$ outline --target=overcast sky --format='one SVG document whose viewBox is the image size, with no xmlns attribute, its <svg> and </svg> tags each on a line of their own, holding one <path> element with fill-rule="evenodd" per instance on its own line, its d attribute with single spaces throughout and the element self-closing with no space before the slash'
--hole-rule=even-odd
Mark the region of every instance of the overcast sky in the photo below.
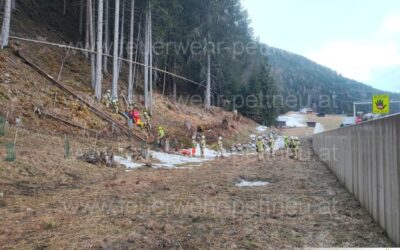
<svg viewBox="0 0 400 250">
<path fill-rule="evenodd" d="M 302 55 L 331 68 L 348 77 L 365 83 L 379 89 L 391 91 L 400 92 L 400 0 L 257 0 L 242 0 L 244 8 L 248 10 L 255 36 L 268 45 L 287 50 Z"/>
</svg>

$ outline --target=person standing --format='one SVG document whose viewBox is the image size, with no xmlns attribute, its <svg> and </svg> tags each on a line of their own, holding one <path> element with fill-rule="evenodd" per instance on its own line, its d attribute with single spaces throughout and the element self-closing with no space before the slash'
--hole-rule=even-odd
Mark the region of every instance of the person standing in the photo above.
<svg viewBox="0 0 400 250">
<path fill-rule="evenodd" d="M 192 145 L 191 153 L 192 157 L 195 157 L 197 145 L 196 137 L 194 135 L 192 138 L 192 143 L 191 147 Z"/>
<path fill-rule="evenodd" d="M 203 134 L 202 139 L 200 145 L 201 153 L 201 157 L 203 157 L 204 159 L 205 154 L 206 142 L 206 138 Z"/>
<path fill-rule="evenodd" d="M 256 143 L 256 147 L 258 155 L 258 161 L 263 161 L 264 159 L 264 144 L 261 137 L 258 137 L 258 139 Z"/>
<path fill-rule="evenodd" d="M 285 150 L 288 150 L 289 146 L 289 140 L 288 136 L 284 136 L 284 142 Z"/>
<path fill-rule="evenodd" d="M 111 105 L 111 91 L 109 88 L 106 93 L 103 96 L 103 103 L 105 104 L 106 108 L 109 108 Z"/>
<path fill-rule="evenodd" d="M 222 157 L 223 157 L 223 138 L 221 137 L 220 136 L 218 140 L 217 153 L 217 158 Z"/>
<path fill-rule="evenodd" d="M 270 135 L 269 139 L 268 143 L 269 141 L 269 146 L 268 144 L 270 151 L 270 153 L 273 157 L 274 153 L 275 144 L 275 140 L 273 136 L 274 135 Z"/>
<path fill-rule="evenodd" d="M 300 139 L 297 137 L 295 137 L 294 140 L 294 157 L 297 161 L 299 159 L 300 149 Z"/>
</svg>

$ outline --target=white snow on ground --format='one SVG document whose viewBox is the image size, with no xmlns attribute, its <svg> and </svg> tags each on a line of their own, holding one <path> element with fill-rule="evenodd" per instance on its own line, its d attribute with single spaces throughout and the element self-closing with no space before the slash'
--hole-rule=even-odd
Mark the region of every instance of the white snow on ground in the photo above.
<svg viewBox="0 0 400 250">
<path fill-rule="evenodd" d="M 241 180 L 240 182 L 236 184 L 236 186 L 241 187 L 256 187 L 269 185 L 271 183 L 264 181 L 251 181 Z"/>
<path fill-rule="evenodd" d="M 304 115 L 298 114 L 288 114 L 290 115 L 280 116 L 279 116 L 277 120 L 280 121 L 285 121 L 287 127 L 304 127 L 308 126 L 305 123 L 305 119 Z"/>
<path fill-rule="evenodd" d="M 257 131 L 261 133 L 267 131 L 268 127 L 264 126 L 258 126 L 256 129 Z"/>
<path fill-rule="evenodd" d="M 161 152 L 151 151 L 153 158 L 157 159 L 160 163 L 151 164 L 153 168 L 165 168 L 170 169 L 177 168 L 181 169 L 195 167 L 200 166 L 203 162 L 212 160 L 216 158 L 217 152 L 213 150 L 206 148 L 204 158 L 201 157 L 201 152 L 200 147 L 201 146 L 197 145 L 195 157 L 179 154 L 172 154 Z M 131 159 L 118 156 L 114 156 L 115 161 L 129 169 L 133 169 L 143 167 L 143 164 L 133 162 Z M 275 144 L 274 151 L 284 148 L 284 138 L 281 136 L 276 139 Z M 263 133 L 267 131 L 267 127 L 263 126 L 256 127 L 258 132 Z M 223 156 L 228 157 L 241 153 L 229 153 L 225 151 Z M 254 134 L 250 135 L 251 138 L 255 138 L 258 136 Z M 178 167 L 184 164 L 190 164 L 186 167 Z M 188 151 L 192 151 L 189 148 Z"/>
<path fill-rule="evenodd" d="M 161 162 L 160 164 L 151 164 L 156 168 L 174 168 L 179 165 L 181 165 L 187 163 L 200 163 L 209 160 L 213 159 L 215 157 L 207 157 L 203 158 L 197 157 L 193 157 L 182 155 L 174 154 L 170 154 L 162 152 L 153 152 L 151 153 L 153 157 Z M 208 152 L 208 150 L 205 151 Z"/>
<path fill-rule="evenodd" d="M 152 168 L 164 168 L 171 169 L 175 168 L 184 169 L 189 169 L 192 167 L 202 166 L 201 165 L 202 162 L 209 161 L 215 159 L 217 155 L 216 151 L 206 148 L 205 151 L 205 155 L 203 159 L 201 156 L 200 146 L 198 144 L 196 151 L 195 157 L 188 156 L 179 154 L 172 154 L 161 152 L 152 151 L 151 154 L 153 158 L 157 159 L 161 163 L 156 163 L 152 164 Z M 133 169 L 143 167 L 143 164 L 133 162 L 133 160 L 118 156 L 115 156 L 114 159 L 116 162 L 124 166 L 129 169 Z M 233 153 L 224 152 L 224 156 L 227 157 L 234 155 Z M 184 164 L 192 164 L 187 167 L 177 167 Z"/>
<path fill-rule="evenodd" d="M 324 128 L 322 124 L 318 123 L 317 122 L 315 129 L 314 130 L 314 134 L 320 133 L 324 132 Z"/>
<path fill-rule="evenodd" d="M 300 110 L 300 113 L 307 114 L 308 110 L 307 108 L 304 108 Z"/>
<path fill-rule="evenodd" d="M 132 159 L 126 159 L 122 157 L 118 156 L 114 156 L 114 160 L 118 163 L 124 166 L 129 169 L 134 169 L 139 168 L 143 166 L 142 164 L 136 163 L 132 161 L 130 160 Z"/>
</svg>

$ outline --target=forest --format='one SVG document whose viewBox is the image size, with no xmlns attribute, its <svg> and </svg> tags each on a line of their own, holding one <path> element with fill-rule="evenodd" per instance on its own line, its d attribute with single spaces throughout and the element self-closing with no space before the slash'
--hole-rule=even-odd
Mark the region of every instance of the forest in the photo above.
<svg viewBox="0 0 400 250">
<path fill-rule="evenodd" d="M 59 43 L 66 44 L 81 48 L 91 66 L 91 78 L 89 82 L 98 101 L 109 88 L 114 99 L 119 100 L 121 94 L 131 103 L 138 97 L 143 97 L 145 108 L 152 112 L 153 91 L 171 96 L 176 100 L 181 96 L 199 96 L 206 110 L 210 110 L 212 106 L 222 106 L 229 110 L 237 109 L 243 114 L 260 123 L 273 124 L 277 115 L 292 110 L 298 110 L 304 107 L 313 107 L 321 112 L 334 113 L 348 113 L 352 111 L 352 101 L 370 100 L 373 93 L 383 92 L 363 84 L 343 77 L 329 68 L 317 64 L 301 56 L 265 45 L 259 42 L 252 32 L 250 19 L 240 0 L 172 0 L 168 1 L 154 0 L 67 0 L 51 1 L 39 0 L 17 1 L 17 8 L 14 0 L 6 0 L 5 4 L 9 3 L 11 16 L 28 15 L 34 22 L 48 27 L 59 35 Z M 24 37 L 41 36 L 30 31 L 15 33 L 11 27 L 11 34 Z M 103 81 L 103 74 L 112 74 L 112 85 L 106 87 Z M 289 96 L 295 96 L 295 103 L 286 102 Z M 125 74 L 124 80 L 121 80 L 121 74 Z"/>
<path fill-rule="evenodd" d="M 5 1 L 10 3 L 11 15 L 28 14 L 35 23 L 44 25 L 57 31 L 63 44 L 69 44 L 81 48 L 91 66 L 91 76 L 90 83 L 98 101 L 108 88 L 116 102 L 122 93 L 130 103 L 138 96 L 143 96 L 145 106 L 151 113 L 152 105 L 153 91 L 173 96 L 174 100 L 181 96 L 199 95 L 207 111 L 213 106 L 223 106 L 229 110 L 237 109 L 245 115 L 261 123 L 273 123 L 278 111 L 276 107 L 261 105 L 266 102 L 257 97 L 250 105 L 245 104 L 236 105 L 235 97 L 239 96 L 245 100 L 248 95 L 259 94 L 273 96 L 276 89 L 273 79 L 269 77 L 270 71 L 266 55 L 262 54 L 261 44 L 254 39 L 247 13 L 242 6 L 240 0 L 173 0 L 169 1 L 153 0 L 114 0 L 72 0 L 56 1 L 33 0 L 17 2 L 18 8 L 13 10 L 13 1 Z M 105 86 L 102 82 L 104 72 L 112 74 L 112 86 Z M 126 82 L 120 82 L 121 74 L 127 74 Z M 24 37 L 32 37 L 33 34 L 17 34 Z"/>
</svg>

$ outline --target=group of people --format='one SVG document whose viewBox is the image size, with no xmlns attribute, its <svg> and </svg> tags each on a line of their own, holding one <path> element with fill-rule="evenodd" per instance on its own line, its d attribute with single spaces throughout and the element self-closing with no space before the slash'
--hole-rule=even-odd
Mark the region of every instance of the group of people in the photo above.
<svg viewBox="0 0 400 250">
<path fill-rule="evenodd" d="M 264 159 L 264 155 L 266 147 L 267 145 L 268 147 L 272 156 L 273 156 L 275 151 L 274 152 L 275 144 L 275 139 L 272 134 L 267 139 L 266 144 L 263 140 L 263 136 L 259 136 L 256 142 L 256 150 L 258 154 L 258 159 L 259 161 L 263 161 Z"/>
<path fill-rule="evenodd" d="M 103 96 L 103 101 L 104 105 L 108 108 L 112 108 L 112 109 L 114 113 L 118 113 L 119 111 L 119 103 L 118 98 L 114 97 L 114 99 L 111 94 L 111 90 L 107 90 L 107 91 Z"/>
<path fill-rule="evenodd" d="M 127 115 L 132 122 L 133 123 L 139 127 L 142 128 L 147 128 L 150 132 L 152 128 L 151 123 L 151 117 L 147 111 L 143 111 L 143 115 L 142 117 L 140 113 L 140 112 L 136 107 L 136 105 L 132 104 L 134 105 L 130 105 L 129 110 L 127 113 Z"/>
<path fill-rule="evenodd" d="M 218 138 L 217 149 L 217 158 L 225 156 L 223 154 L 223 138 L 221 137 Z M 205 157 L 205 150 L 207 145 L 206 138 L 204 135 L 201 137 L 200 144 L 200 151 L 201 157 Z M 196 135 L 192 137 L 192 142 L 191 155 L 193 158 L 196 154 L 196 151 L 198 143 Z"/>
<path fill-rule="evenodd" d="M 258 137 L 258 139 L 256 143 L 256 147 L 258 155 L 258 160 L 263 162 L 264 158 L 265 148 L 267 146 L 269 147 L 271 156 L 273 156 L 275 152 L 274 147 L 275 149 L 275 139 L 271 134 L 267 140 L 267 142 L 265 146 L 262 136 Z M 298 137 L 290 136 L 292 137 L 285 136 L 284 139 L 285 148 L 288 154 L 292 157 L 296 159 L 299 159 L 300 146 L 300 140 Z"/>
<path fill-rule="evenodd" d="M 134 124 L 141 128 L 147 128 L 150 132 L 152 128 L 151 125 L 151 117 L 147 111 L 143 111 L 143 120 L 138 108 L 137 107 L 134 103 L 127 103 L 127 111 L 122 114 L 128 119 L 128 125 L 130 128 Z M 107 90 L 107 91 L 103 96 L 103 103 L 107 108 L 111 108 L 112 109 L 114 113 L 120 113 L 119 107 L 119 103 L 118 98 L 113 98 L 111 94 L 111 90 Z"/>
<path fill-rule="evenodd" d="M 299 157 L 300 145 L 300 141 L 299 137 L 291 136 L 292 137 L 285 136 L 284 140 L 285 142 L 285 148 L 288 152 L 290 156 L 296 159 L 300 158 Z"/>
</svg>

